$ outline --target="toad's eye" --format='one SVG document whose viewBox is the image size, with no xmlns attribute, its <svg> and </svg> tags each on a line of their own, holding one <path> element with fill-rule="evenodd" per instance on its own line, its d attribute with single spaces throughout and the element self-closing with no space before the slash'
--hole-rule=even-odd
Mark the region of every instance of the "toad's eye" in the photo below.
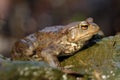
<svg viewBox="0 0 120 80">
<path fill-rule="evenodd" d="M 81 29 L 83 30 L 87 30 L 88 29 L 88 25 L 81 25 Z"/>
<path fill-rule="evenodd" d="M 88 23 L 84 22 L 81 22 L 81 26 L 80 24 L 82 30 L 87 30 L 88 28 Z"/>
</svg>

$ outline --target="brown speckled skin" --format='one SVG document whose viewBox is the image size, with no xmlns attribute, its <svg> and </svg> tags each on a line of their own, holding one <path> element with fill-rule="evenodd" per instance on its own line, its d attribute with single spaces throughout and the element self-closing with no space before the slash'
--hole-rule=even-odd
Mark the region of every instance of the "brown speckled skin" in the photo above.
<svg viewBox="0 0 120 80">
<path fill-rule="evenodd" d="M 93 35 L 97 34 L 98 30 L 99 32 L 99 27 L 94 23 L 93 22 L 92 18 L 89 18 L 84 21 L 77 22 L 71 23 L 65 26 L 59 26 L 47 27 L 42 30 L 39 31 L 24 38 L 16 42 L 14 46 L 13 47 L 12 52 L 12 56 L 13 60 L 25 60 L 38 61 L 43 60 L 47 62 L 52 66 L 55 67 L 60 67 L 59 62 L 57 58 L 57 56 L 64 55 L 70 55 L 74 53 L 84 46 L 85 42 L 89 40 Z"/>
</svg>

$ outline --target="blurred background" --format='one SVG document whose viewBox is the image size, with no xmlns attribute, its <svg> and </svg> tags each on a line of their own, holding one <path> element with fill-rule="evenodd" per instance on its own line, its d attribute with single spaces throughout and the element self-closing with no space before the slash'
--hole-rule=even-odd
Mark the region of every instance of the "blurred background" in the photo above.
<svg viewBox="0 0 120 80">
<path fill-rule="evenodd" d="M 120 23 L 120 0 L 0 0 L 0 54 L 4 54 L 6 56 L 10 56 L 10 51 L 15 41 L 22 38 L 27 35 L 34 32 L 47 26 L 58 25 L 64 25 L 74 21 L 78 21 L 83 20 L 89 17 L 90 17 L 94 18 L 94 22 L 98 24 L 106 36 L 114 35 L 119 33 L 120 29 L 119 25 Z"/>
</svg>

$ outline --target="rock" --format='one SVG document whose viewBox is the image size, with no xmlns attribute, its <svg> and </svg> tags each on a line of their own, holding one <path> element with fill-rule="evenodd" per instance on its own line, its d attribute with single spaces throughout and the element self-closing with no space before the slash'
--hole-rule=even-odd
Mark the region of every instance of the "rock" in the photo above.
<svg viewBox="0 0 120 80">
<path fill-rule="evenodd" d="M 42 62 L 38 62 L 24 61 L 11 61 L 5 60 L 0 58 L 0 80 L 76 80 L 75 77 L 70 76 L 64 73 L 59 70 L 55 69 L 51 67 L 46 63 Z"/>
<path fill-rule="evenodd" d="M 84 77 L 88 76 L 86 77 L 91 80 L 91 79 L 100 80 L 119 80 L 120 78 L 120 35 L 115 35 L 117 36 L 112 36 L 104 38 L 100 41 L 88 48 L 80 51 L 73 56 L 70 57 L 61 62 L 61 65 L 80 74 L 84 75 Z"/>
</svg>

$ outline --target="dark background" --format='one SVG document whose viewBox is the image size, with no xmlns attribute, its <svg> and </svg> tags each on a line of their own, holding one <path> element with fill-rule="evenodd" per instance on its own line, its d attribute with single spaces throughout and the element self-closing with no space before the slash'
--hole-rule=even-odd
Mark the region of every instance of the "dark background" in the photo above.
<svg viewBox="0 0 120 80">
<path fill-rule="evenodd" d="M 0 0 L 0 53 L 1 53 L 8 56 L 10 55 L 11 46 L 12 47 L 15 41 L 29 34 L 39 30 L 47 26 L 58 25 L 62 25 L 70 23 L 70 22 L 83 20 L 89 17 L 90 17 L 94 18 L 94 22 L 98 24 L 106 36 L 114 35 L 119 33 L 120 29 L 119 23 L 120 25 L 120 0 Z"/>
</svg>

